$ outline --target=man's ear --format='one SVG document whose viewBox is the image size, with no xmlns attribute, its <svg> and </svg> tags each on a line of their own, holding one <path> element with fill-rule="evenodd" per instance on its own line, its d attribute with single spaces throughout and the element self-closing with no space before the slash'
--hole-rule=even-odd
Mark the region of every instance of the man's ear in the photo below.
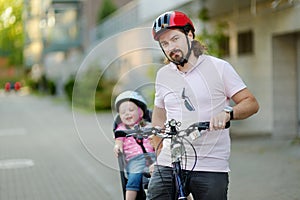
<svg viewBox="0 0 300 200">
<path fill-rule="evenodd" d="M 191 30 L 190 30 L 187 35 L 189 37 L 192 39 L 194 39 L 194 35 Z"/>
</svg>

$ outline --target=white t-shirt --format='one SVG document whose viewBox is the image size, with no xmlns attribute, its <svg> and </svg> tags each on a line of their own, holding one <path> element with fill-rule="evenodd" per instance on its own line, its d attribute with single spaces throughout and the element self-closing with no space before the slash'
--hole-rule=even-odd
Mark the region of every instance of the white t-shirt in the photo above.
<svg viewBox="0 0 300 200">
<path fill-rule="evenodd" d="M 185 73 L 178 70 L 176 65 L 171 63 L 161 68 L 157 73 L 155 89 L 155 106 L 166 109 L 167 115 L 167 120 L 174 119 L 181 122 L 181 129 L 186 128 L 193 123 L 198 122 L 209 121 L 212 116 L 222 111 L 226 105 L 229 105 L 230 98 L 239 91 L 247 87 L 231 65 L 226 61 L 207 55 L 201 55 L 198 59 L 197 64 L 191 69 Z M 228 161 L 230 154 L 230 142 L 229 129 L 214 131 L 203 131 L 203 135 L 193 140 L 190 138 L 188 139 L 193 145 L 197 153 L 197 159 L 191 145 L 185 144 L 185 149 L 187 153 L 187 164 L 184 156 L 182 160 L 184 169 L 191 170 L 196 160 L 196 165 L 193 171 L 206 171 L 229 172 L 229 166 Z M 157 159 L 157 165 L 171 166 L 172 164 L 170 149 L 170 140 L 165 138 L 161 152 Z"/>
</svg>

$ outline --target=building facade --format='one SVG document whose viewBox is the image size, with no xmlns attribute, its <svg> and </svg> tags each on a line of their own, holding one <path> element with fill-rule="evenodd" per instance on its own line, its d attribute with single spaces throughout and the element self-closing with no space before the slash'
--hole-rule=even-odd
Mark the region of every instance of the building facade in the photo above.
<svg viewBox="0 0 300 200">
<path fill-rule="evenodd" d="M 259 133 L 270 133 L 275 137 L 293 138 L 299 136 L 300 106 L 299 96 L 300 80 L 299 72 L 300 66 L 300 23 L 296 21 L 300 16 L 300 1 L 289 1 L 267 0 L 265 1 L 248 1 L 248 5 L 244 5 L 239 8 L 234 7 L 226 12 L 216 14 L 212 19 L 212 23 L 222 20 L 227 21 L 229 25 L 228 32 L 230 40 L 230 54 L 226 59 L 232 64 L 245 80 L 248 86 L 254 93 L 260 104 L 261 108 L 258 114 L 248 120 L 239 122 L 236 127 L 238 132 L 247 132 L 249 130 Z M 240 40 L 245 33 L 250 33 L 251 38 L 249 40 L 252 47 L 249 51 L 244 52 L 241 43 L 243 44 L 247 38 L 241 41 Z"/>
<path fill-rule="evenodd" d="M 299 136 L 300 102 L 300 0 L 229 0 L 225 2 L 220 0 L 199 1 L 185 0 L 154 0 L 150 1 L 146 0 L 122 1 L 121 8 L 111 15 L 100 25 L 96 26 L 95 18 L 101 1 L 57 0 L 26 0 L 25 22 L 26 26 L 26 41 L 24 53 L 27 67 L 39 69 L 42 65 L 42 69 L 60 85 L 71 75 L 80 73 L 80 67 L 84 68 L 89 65 L 95 65 L 101 67 L 110 77 L 117 76 L 118 80 L 115 91 L 117 93 L 121 90 L 118 86 L 125 85 L 129 87 L 148 87 L 152 92 L 155 76 L 155 72 L 162 64 L 163 56 L 157 43 L 152 39 L 151 28 L 153 20 L 161 13 L 170 10 L 180 10 L 191 16 L 197 28 L 197 34 L 201 34 L 204 28 L 211 32 L 215 31 L 219 23 L 227 23 L 223 31 L 227 39 L 226 52 L 223 58 L 231 63 L 257 98 L 261 108 L 257 114 L 244 121 L 233 121 L 232 132 L 241 135 L 270 135 L 274 137 L 293 138 Z M 204 22 L 198 19 L 199 12 L 205 8 L 209 12 L 209 20 Z"/>
<path fill-rule="evenodd" d="M 260 112 L 247 120 L 239 121 L 235 121 L 231 132 L 242 135 L 271 135 L 274 137 L 293 138 L 299 136 L 300 105 L 299 101 L 300 91 L 299 71 L 300 67 L 300 23 L 298 22 L 300 18 L 300 0 L 248 0 L 240 1 L 236 0 L 222 1 L 218 0 L 202 1 L 178 1 L 176 4 L 172 1 L 162 1 L 155 0 L 150 2 L 141 0 L 131 2 L 131 4 L 122 8 L 104 23 L 98 27 L 99 39 L 98 43 L 108 38 L 117 33 L 138 27 L 150 28 L 153 20 L 162 12 L 170 10 L 180 10 L 185 12 L 191 16 L 200 31 L 204 25 L 198 18 L 199 11 L 203 8 L 207 8 L 210 15 L 210 19 L 205 25 L 208 30 L 214 30 L 219 22 L 225 22 L 229 25 L 224 32 L 228 37 L 228 55 L 222 57 L 231 63 L 237 71 L 243 78 L 249 88 L 257 98 L 261 106 Z M 151 34 L 147 35 L 146 33 L 136 37 L 135 40 L 151 40 Z M 153 40 L 153 44 L 149 44 L 153 49 L 158 48 Z M 157 62 L 154 58 L 153 63 Z M 117 24 L 123 24 L 119 27 Z"/>
</svg>

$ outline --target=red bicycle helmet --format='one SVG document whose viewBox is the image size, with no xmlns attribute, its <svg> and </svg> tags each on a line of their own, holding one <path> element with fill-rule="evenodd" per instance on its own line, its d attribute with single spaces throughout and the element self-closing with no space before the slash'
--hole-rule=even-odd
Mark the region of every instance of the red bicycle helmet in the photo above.
<svg viewBox="0 0 300 200">
<path fill-rule="evenodd" d="M 195 29 L 193 24 L 189 17 L 185 14 L 181 12 L 177 11 L 170 11 L 160 15 L 154 22 L 152 32 L 153 36 L 156 41 L 158 41 L 159 36 L 167 29 L 178 28 L 180 28 L 186 31 L 187 30 L 184 29 L 189 28 L 190 31 L 191 29 L 194 35 L 194 33 Z"/>
</svg>

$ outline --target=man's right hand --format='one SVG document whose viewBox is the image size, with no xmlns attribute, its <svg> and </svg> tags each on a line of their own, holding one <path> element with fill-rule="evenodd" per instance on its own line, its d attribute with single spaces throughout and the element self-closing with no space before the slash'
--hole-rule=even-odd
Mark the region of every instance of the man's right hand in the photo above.
<svg viewBox="0 0 300 200">
<path fill-rule="evenodd" d="M 154 135 L 150 135 L 152 136 L 149 136 L 149 139 L 150 143 L 154 149 L 157 153 L 157 155 L 160 151 L 162 147 L 162 138 L 159 137 Z"/>
</svg>

